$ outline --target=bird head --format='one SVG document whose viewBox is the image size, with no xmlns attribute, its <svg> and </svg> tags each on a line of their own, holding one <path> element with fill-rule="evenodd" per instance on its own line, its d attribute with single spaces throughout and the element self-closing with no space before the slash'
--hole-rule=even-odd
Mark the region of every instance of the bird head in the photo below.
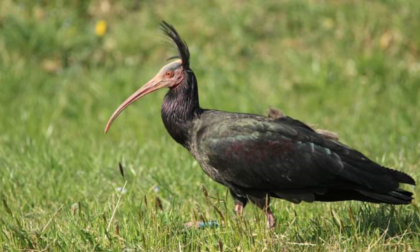
<svg viewBox="0 0 420 252">
<path fill-rule="evenodd" d="M 124 101 L 115 111 L 110 118 L 105 128 L 105 133 L 107 133 L 112 123 L 121 112 L 131 104 L 142 97 L 157 90 L 164 88 L 174 89 L 183 83 L 186 78 L 189 67 L 189 58 L 190 56 L 188 48 L 186 44 L 180 37 L 175 29 L 170 25 L 164 21 L 162 21 L 161 26 L 164 33 L 174 42 L 178 49 L 179 55 L 170 59 L 179 58 L 173 61 L 161 68 L 157 75 L 139 89 Z"/>
</svg>

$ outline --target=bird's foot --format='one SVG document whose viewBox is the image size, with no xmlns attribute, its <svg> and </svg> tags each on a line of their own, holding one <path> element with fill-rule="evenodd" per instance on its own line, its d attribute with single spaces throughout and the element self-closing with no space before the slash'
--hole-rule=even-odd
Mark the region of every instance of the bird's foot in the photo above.
<svg viewBox="0 0 420 252">
<path fill-rule="evenodd" d="M 274 216 L 270 209 L 268 208 L 266 212 L 267 220 L 267 227 L 270 228 L 270 229 L 275 227 L 276 223 L 275 217 Z"/>
</svg>

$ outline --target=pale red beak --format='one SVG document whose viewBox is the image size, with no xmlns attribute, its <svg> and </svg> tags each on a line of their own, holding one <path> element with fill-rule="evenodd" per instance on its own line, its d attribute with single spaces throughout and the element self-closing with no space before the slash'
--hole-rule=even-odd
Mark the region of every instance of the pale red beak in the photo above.
<svg viewBox="0 0 420 252">
<path fill-rule="evenodd" d="M 121 112 L 131 104 L 142 97 L 150 93 L 167 86 L 161 79 L 160 76 L 156 76 L 151 80 L 143 86 L 128 98 L 117 108 L 110 118 L 105 128 L 104 132 L 107 133 L 109 130 L 113 122 Z"/>
</svg>

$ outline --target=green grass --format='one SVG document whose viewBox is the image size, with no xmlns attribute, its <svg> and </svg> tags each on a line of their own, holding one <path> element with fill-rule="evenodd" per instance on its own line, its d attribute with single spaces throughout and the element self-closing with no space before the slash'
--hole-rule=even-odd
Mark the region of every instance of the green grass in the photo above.
<svg viewBox="0 0 420 252">
<path fill-rule="evenodd" d="M 409 173 L 418 181 L 420 177 L 420 22 L 420 0 L 388 1 L 185 1 L 23 1 L 1 0 L 0 5 L 0 203 L 0 251 L 37 250 L 60 251 L 221 251 L 272 251 L 420 251 L 420 234 L 419 189 L 414 189 L 416 198 L 412 205 L 396 207 L 355 202 L 302 204 L 298 205 L 275 199 L 272 204 L 278 224 L 275 230 L 266 230 L 264 214 L 252 205 L 246 207 L 244 218 L 235 218 L 233 211 L 233 203 L 225 188 L 208 179 L 187 151 L 173 141 L 165 131 L 160 118 L 160 106 L 164 91 L 149 95 L 125 111 L 114 124 L 110 132 L 104 136 L 103 130 L 109 116 L 122 101 L 154 75 L 175 51 L 168 45 L 159 29 L 159 22 L 163 19 L 174 25 L 190 46 L 192 67 L 198 77 L 201 105 L 206 108 L 264 114 L 270 106 L 280 108 L 289 116 L 339 133 L 341 140 L 382 164 Z M 226 225 L 216 228 L 186 230 L 182 223 L 202 219 L 224 221 Z M 108 23 L 108 31 L 102 38 L 95 35 L 95 23 L 102 19 Z M 120 176 L 118 162 L 124 165 L 125 177 Z M 125 186 L 127 193 L 121 195 L 116 188 Z M 209 192 L 206 198 L 202 186 Z M 163 210 L 155 203 L 161 201 Z"/>
</svg>

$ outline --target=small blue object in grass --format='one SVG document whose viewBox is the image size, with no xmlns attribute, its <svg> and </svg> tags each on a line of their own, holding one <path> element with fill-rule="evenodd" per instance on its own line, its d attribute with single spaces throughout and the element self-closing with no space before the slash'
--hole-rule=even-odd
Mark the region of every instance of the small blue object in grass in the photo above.
<svg viewBox="0 0 420 252">
<path fill-rule="evenodd" d="M 206 222 L 199 222 L 199 226 L 200 228 L 213 227 L 218 227 L 218 225 L 217 221 L 210 221 Z"/>
</svg>

